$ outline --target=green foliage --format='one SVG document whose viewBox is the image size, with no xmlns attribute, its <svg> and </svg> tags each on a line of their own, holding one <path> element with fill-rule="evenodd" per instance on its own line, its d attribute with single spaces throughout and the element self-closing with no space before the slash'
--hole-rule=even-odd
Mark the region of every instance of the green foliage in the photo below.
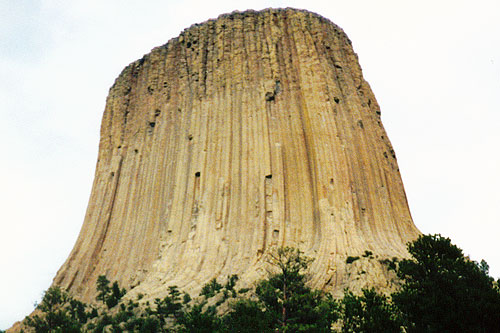
<svg viewBox="0 0 500 333">
<path fill-rule="evenodd" d="M 113 323 L 113 321 L 111 316 L 110 316 L 106 313 L 104 313 L 99 319 L 96 325 L 90 325 L 90 329 L 94 332 L 104 332 L 106 326 L 114 324 Z"/>
<path fill-rule="evenodd" d="M 126 331 L 135 332 L 160 332 L 160 323 L 158 318 L 149 315 L 149 313 L 140 308 L 138 304 L 129 299 L 128 303 L 121 303 L 117 312 L 112 313 L 110 312 L 103 312 L 95 323 L 91 323 L 86 326 L 86 331 L 95 332 L 122 332 Z"/>
<path fill-rule="evenodd" d="M 116 280 L 111 287 L 111 291 L 106 300 L 106 304 L 108 308 L 111 308 L 117 305 L 121 298 L 126 294 L 126 290 L 124 289 L 120 289 L 119 285 L 118 284 Z"/>
<path fill-rule="evenodd" d="M 221 326 L 221 319 L 217 315 L 215 306 L 206 306 L 206 301 L 188 308 L 187 308 L 177 320 L 179 327 L 178 332 L 201 333 L 207 333 L 216 332 L 220 330 Z"/>
<path fill-rule="evenodd" d="M 342 332 L 394 332 L 401 332 L 402 320 L 397 308 L 390 303 L 389 299 L 385 296 L 377 294 L 374 289 L 363 289 L 363 294 L 359 296 L 354 295 L 351 291 L 346 291 L 342 302 L 342 322 L 343 320 Z"/>
<path fill-rule="evenodd" d="M 348 256 L 346 259 L 346 264 L 350 264 L 359 259 L 361 258 L 358 256 Z"/>
<path fill-rule="evenodd" d="M 191 301 L 191 297 L 188 293 L 184 293 L 183 296 L 183 304 L 187 304 Z"/>
<path fill-rule="evenodd" d="M 217 282 L 216 278 L 213 278 L 213 279 L 203 286 L 200 295 L 207 297 L 205 298 L 210 298 L 215 296 L 223 287 L 222 285 Z"/>
<path fill-rule="evenodd" d="M 234 274 L 230 276 L 229 275 L 224 287 L 225 291 L 227 291 L 227 293 L 231 292 L 231 297 L 235 298 L 236 296 L 237 298 L 237 293 L 235 289 L 234 288 L 239 278 L 238 275 Z"/>
<path fill-rule="evenodd" d="M 401 261 L 399 265 L 398 276 L 405 282 L 401 290 L 392 296 L 395 303 L 404 313 L 409 332 L 500 332 L 500 295 L 491 278 L 487 275 L 488 268 L 485 262 L 478 264 L 464 257 L 461 249 L 451 243 L 450 239 L 437 235 L 423 235 L 407 247 L 413 258 Z"/>
<path fill-rule="evenodd" d="M 151 333 L 160 332 L 161 330 L 161 324 L 158 318 L 149 316 L 151 317 L 141 318 L 136 322 L 137 331 L 142 332 L 146 332 Z"/>
<path fill-rule="evenodd" d="M 107 279 L 105 275 L 100 275 L 97 280 L 97 284 L 96 288 L 97 292 L 96 300 L 101 301 L 105 304 L 106 304 L 107 295 L 108 295 L 111 289 L 110 289 L 109 285 L 110 281 Z"/>
<path fill-rule="evenodd" d="M 391 271 L 391 270 L 396 272 L 397 270 L 398 262 L 398 258 L 394 257 L 391 259 L 387 259 L 380 260 L 380 264 L 381 263 L 386 265 L 388 270 Z"/>
<path fill-rule="evenodd" d="M 33 328 L 35 332 L 80 332 L 83 325 L 91 316 L 91 311 L 87 312 L 88 307 L 79 301 L 74 299 L 64 290 L 57 286 L 51 286 L 44 294 L 42 301 L 36 308 L 41 312 L 31 317 L 26 317 L 25 324 L 29 327 Z"/>
<path fill-rule="evenodd" d="M 162 326 L 166 324 L 168 319 L 177 319 L 181 317 L 184 304 L 188 304 L 184 302 L 182 304 L 179 289 L 175 286 L 170 286 L 169 289 L 169 294 L 163 299 L 156 298 L 155 302 L 156 308 L 150 312 L 154 317 L 158 318 L 159 322 Z"/>
<path fill-rule="evenodd" d="M 420 237 L 408 246 L 412 258 L 398 262 L 397 258 L 380 260 L 397 273 L 404 283 L 400 290 L 389 297 L 378 294 L 372 289 L 365 289 L 360 296 L 346 290 L 343 300 L 336 301 L 331 295 L 309 288 L 307 271 L 312 261 L 299 250 L 291 248 L 281 248 L 271 255 L 269 262 L 273 268 L 267 278 L 257 282 L 255 289 L 235 289 L 239 276 L 230 275 L 223 285 L 213 279 L 203 287 L 199 297 L 192 300 L 190 295 L 182 292 L 175 286 L 169 287 L 167 296 L 162 299 L 157 298 L 151 308 L 148 301 L 142 305 L 132 300 L 120 301 L 126 292 L 115 281 L 110 287 L 110 281 L 104 276 L 99 276 L 97 283 L 97 300 L 105 305 L 98 310 L 73 298 L 65 291 L 57 287 L 48 288 L 39 306 L 37 314 L 26 318 L 25 322 L 29 329 L 36 332 L 248 332 L 331 332 L 334 327 L 342 332 L 500 332 L 500 294 L 499 281 L 495 281 L 488 275 L 489 265 L 483 261 L 477 263 L 465 258 L 461 250 L 448 239 L 437 235 Z M 348 257 L 346 263 L 352 263 L 360 257 Z M 362 257 L 370 257 L 374 254 L 366 250 Z M 138 301 L 145 296 L 138 295 Z M 229 305 L 218 308 L 223 303 Z"/>
<path fill-rule="evenodd" d="M 239 295 L 240 294 L 244 294 L 250 291 L 252 289 L 250 288 L 242 288 L 238 290 Z"/>
<path fill-rule="evenodd" d="M 102 301 L 106 306 L 110 309 L 114 307 L 118 304 L 120 300 L 126 293 L 126 289 L 120 289 L 117 281 L 114 282 L 110 288 L 109 284 L 110 282 L 105 275 L 100 275 L 97 280 L 97 284 L 96 288 L 97 292 L 96 300 Z"/>
<path fill-rule="evenodd" d="M 223 323 L 224 331 L 229 332 L 251 333 L 256 332 L 274 332 L 273 325 L 273 319 L 268 311 L 264 311 L 261 303 L 250 299 L 241 299 L 231 305 L 231 311 L 223 317 Z"/>
<path fill-rule="evenodd" d="M 303 252 L 298 249 L 293 248 L 289 247 L 282 247 L 277 249 L 276 253 L 271 254 L 269 262 L 278 270 L 278 275 L 283 275 L 283 277 L 290 276 L 300 276 L 303 280 L 305 277 L 304 271 L 308 269 L 309 266 L 314 260 L 303 255 Z"/>
<path fill-rule="evenodd" d="M 373 252 L 368 250 L 365 250 L 364 255 L 363 253 L 363 257 L 371 257 L 373 254 Z"/>
<path fill-rule="evenodd" d="M 255 293 L 258 299 L 261 310 L 265 314 L 260 314 L 263 323 L 267 323 L 268 329 L 292 332 L 318 332 L 327 331 L 331 325 L 337 318 L 337 305 L 333 298 L 319 291 L 313 290 L 306 285 L 307 279 L 305 272 L 313 259 L 305 257 L 302 252 L 297 249 L 285 247 L 279 249 L 271 258 L 270 263 L 276 268 L 277 272 L 270 275 L 268 279 L 260 281 L 257 285 Z M 256 306 L 251 303 L 244 304 L 236 303 L 240 306 Z"/>
</svg>

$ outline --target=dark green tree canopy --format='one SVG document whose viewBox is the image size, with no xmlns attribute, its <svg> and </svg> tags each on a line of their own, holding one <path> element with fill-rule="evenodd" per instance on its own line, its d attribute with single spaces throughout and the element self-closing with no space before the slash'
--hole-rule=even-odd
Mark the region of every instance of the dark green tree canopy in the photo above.
<svg viewBox="0 0 500 333">
<path fill-rule="evenodd" d="M 465 257 L 461 249 L 451 243 L 451 240 L 440 235 L 422 235 L 407 247 L 413 259 L 407 259 L 400 262 L 398 272 L 398 276 L 405 282 L 401 290 L 393 295 L 393 300 L 405 315 L 407 321 L 408 329 L 415 332 L 500 332 L 500 295 L 494 285 L 493 280 L 487 273 L 487 264 L 483 262 L 479 264 Z"/>
</svg>

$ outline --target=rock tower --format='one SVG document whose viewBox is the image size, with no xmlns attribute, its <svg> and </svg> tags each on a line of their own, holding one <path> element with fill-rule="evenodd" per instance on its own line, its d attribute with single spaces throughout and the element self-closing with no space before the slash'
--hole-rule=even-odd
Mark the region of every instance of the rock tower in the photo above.
<svg viewBox="0 0 500 333">
<path fill-rule="evenodd" d="M 315 260 L 312 265 L 312 285 L 337 292 L 347 286 L 371 284 L 382 288 L 388 284 L 388 274 L 381 262 L 384 258 L 408 256 L 404 245 L 420 234 L 412 222 L 394 152 L 381 122 L 379 106 L 362 72 L 350 41 L 342 29 L 317 14 L 296 9 L 270 9 L 262 11 L 234 12 L 189 28 L 173 39 L 126 67 L 111 87 L 103 117 L 95 178 L 86 216 L 78 239 L 69 257 L 57 274 L 54 282 L 87 300 L 94 300 L 96 278 L 103 274 L 138 293 L 156 297 L 162 297 L 170 284 L 194 292 L 212 278 L 238 274 L 245 285 L 265 275 L 266 256 L 273 248 L 286 245 L 299 248 Z M 349 256 L 361 258 L 355 262 L 345 261 Z"/>
</svg>

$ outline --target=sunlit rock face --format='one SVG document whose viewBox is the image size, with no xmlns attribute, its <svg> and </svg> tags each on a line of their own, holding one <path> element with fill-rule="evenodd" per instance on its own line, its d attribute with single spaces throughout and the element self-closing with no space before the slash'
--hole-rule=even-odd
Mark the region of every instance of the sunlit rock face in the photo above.
<svg viewBox="0 0 500 333">
<path fill-rule="evenodd" d="M 242 286 L 266 275 L 266 255 L 279 245 L 297 247 L 315 259 L 311 266 L 311 282 L 313 286 L 338 293 L 348 286 L 355 290 L 370 284 L 380 289 L 391 288 L 391 273 L 382 262 L 386 258 L 407 256 L 405 244 L 420 234 L 412 222 L 394 152 L 381 122 L 379 106 L 362 72 L 350 41 L 342 29 L 317 14 L 294 9 L 235 12 L 188 28 L 178 36 L 126 67 L 110 90 L 103 117 L 96 174 L 85 220 L 75 247 L 53 281 L 85 300 L 94 300 L 96 278 L 102 274 L 130 289 L 130 296 L 141 292 L 150 298 L 163 296 L 171 284 L 194 293 L 211 278 L 239 274 Z"/>
</svg>

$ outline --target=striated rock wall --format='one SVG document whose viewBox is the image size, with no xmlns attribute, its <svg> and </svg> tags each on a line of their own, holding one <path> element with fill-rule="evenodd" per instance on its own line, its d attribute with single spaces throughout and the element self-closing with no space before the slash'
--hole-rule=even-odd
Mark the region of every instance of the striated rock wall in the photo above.
<svg viewBox="0 0 500 333">
<path fill-rule="evenodd" d="M 261 12 L 235 12 L 191 27 L 172 40 L 125 68 L 110 90 L 102 122 L 99 154 L 91 197 L 83 226 L 75 247 L 53 282 L 88 300 L 94 300 L 96 278 L 102 274 L 124 286 L 135 286 L 132 292 L 161 297 L 169 285 L 176 285 L 188 291 L 196 291 L 211 278 L 239 274 L 244 285 L 265 275 L 266 254 L 275 246 L 296 246 L 315 259 L 311 268 L 313 286 L 338 292 L 347 286 L 356 288 L 369 284 L 388 289 L 389 275 L 380 259 L 406 256 L 405 243 L 419 234 L 411 218 L 394 152 L 381 123 L 379 106 L 362 73 L 349 39 L 341 29 L 324 18 L 306 11 L 269 9 Z M 372 259 L 364 257 L 352 264 L 345 263 L 348 256 L 360 256 L 367 250 L 373 252 Z"/>
</svg>

